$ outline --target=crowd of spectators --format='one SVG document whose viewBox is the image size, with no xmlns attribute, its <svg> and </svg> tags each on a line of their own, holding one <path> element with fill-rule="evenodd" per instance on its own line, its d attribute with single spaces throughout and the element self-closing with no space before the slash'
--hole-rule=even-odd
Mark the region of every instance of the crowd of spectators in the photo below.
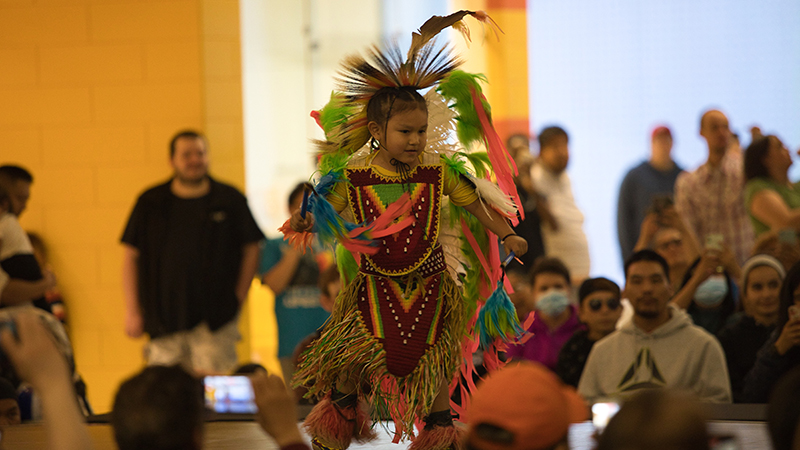
<svg viewBox="0 0 800 450">
<path fill-rule="evenodd" d="M 528 238 L 534 257 L 510 268 L 511 298 L 530 335 L 522 343 L 506 347 L 507 367 L 492 373 L 478 385 L 462 419 L 469 425 L 464 446 L 477 450 L 493 448 L 545 449 L 567 448 L 569 423 L 587 420 L 589 404 L 611 398 L 625 404 L 598 439 L 599 448 L 708 448 L 709 438 L 703 413 L 696 401 L 753 403 L 770 401 L 771 430 L 776 448 L 791 448 L 799 410 L 785 401 L 800 385 L 800 187 L 789 180 L 790 154 L 778 137 L 753 130 L 752 141 L 743 153 L 722 111 L 710 110 L 701 115 L 699 130 L 709 149 L 705 163 L 688 173 L 671 160 L 672 133 L 666 125 L 654 128 L 650 158 L 628 172 L 620 186 L 617 223 L 626 276 L 622 287 L 605 277 L 591 277 L 588 243 L 567 172 L 570 138 L 563 128 L 551 125 L 538 134 L 539 153 L 534 158 L 526 136 L 513 136 L 507 145 L 521 172 L 517 178 L 527 219 L 514 229 Z M 0 343 L 17 379 L 0 380 L 0 430 L 19 422 L 22 413 L 17 394 L 23 382 L 40 391 L 43 417 L 56 425 L 48 425 L 55 448 L 90 448 L 81 427 L 68 424 L 88 412 L 88 403 L 81 410 L 63 404 L 65 396 L 76 396 L 78 377 L 68 343 L 50 348 L 63 326 L 56 320 L 46 332 L 36 314 L 12 312 L 18 336 L 2 331 Z M 121 385 L 116 398 L 112 422 L 120 449 L 155 448 L 189 442 L 188 448 L 202 448 L 203 409 L 199 384 L 185 365 L 149 367 Z M 317 337 L 342 284 L 330 254 L 304 255 L 276 239 L 261 246 L 257 270 L 254 258 L 238 255 L 276 295 L 282 369 L 289 376 L 303 348 Z M 27 202 L 32 176 L 22 168 L 0 167 L 0 285 L 2 306 L 30 303 L 64 320 L 63 307 L 41 238 L 25 235 L 17 221 Z M 251 375 L 261 427 L 284 448 L 306 448 L 293 418 L 296 401 L 279 377 L 258 371 Z M 300 183 L 288 197 L 289 210 L 298 209 L 306 186 Z M 193 142 L 204 155 L 207 144 L 201 135 L 180 135 L 175 138 Z M 258 232 L 240 244 L 251 249 Z M 508 386 L 519 387 L 510 396 Z"/>
</svg>

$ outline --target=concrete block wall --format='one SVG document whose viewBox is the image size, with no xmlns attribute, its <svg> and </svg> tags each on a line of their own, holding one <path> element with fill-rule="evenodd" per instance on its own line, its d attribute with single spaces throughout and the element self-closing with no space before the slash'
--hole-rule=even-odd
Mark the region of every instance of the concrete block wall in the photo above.
<svg viewBox="0 0 800 450">
<path fill-rule="evenodd" d="M 239 10 L 238 0 L 9 0 L 0 2 L 0 163 L 17 163 L 30 169 L 35 177 L 29 209 L 22 217 L 23 227 L 40 233 L 50 248 L 52 264 L 67 303 L 70 329 L 79 368 L 88 383 L 90 400 L 98 412 L 109 411 L 113 393 L 121 380 L 141 368 L 143 340 L 131 340 L 123 334 L 123 307 L 120 275 L 121 251 L 118 241 L 135 198 L 144 188 L 170 176 L 167 144 L 178 129 L 197 128 L 208 133 L 214 176 L 244 188 Z M 248 354 L 247 339 L 240 350 Z"/>
</svg>

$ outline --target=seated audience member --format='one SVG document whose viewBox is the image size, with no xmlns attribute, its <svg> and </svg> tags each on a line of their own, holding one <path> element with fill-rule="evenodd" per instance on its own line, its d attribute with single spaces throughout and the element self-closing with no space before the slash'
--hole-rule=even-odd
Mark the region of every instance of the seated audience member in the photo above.
<svg viewBox="0 0 800 450">
<path fill-rule="evenodd" d="M 41 269 L 34 256 L 33 249 L 29 240 L 19 223 L 13 208 L 12 197 L 4 184 L 0 182 L 0 269 L 2 273 L 2 283 L 0 283 L 0 306 L 9 306 L 43 302 L 45 292 L 55 286 L 55 278 L 51 271 Z"/>
<path fill-rule="evenodd" d="M 780 288 L 785 274 L 783 266 L 775 259 L 766 255 L 758 255 L 749 259 L 744 265 L 743 272 L 742 304 L 744 311 L 735 315 L 732 322 L 720 330 L 717 336 L 725 353 L 734 402 L 742 402 L 742 393 L 745 377 L 754 365 L 758 351 L 773 331 L 778 318 Z"/>
<path fill-rule="evenodd" d="M 533 336 L 523 344 L 509 346 L 507 355 L 510 359 L 535 361 L 543 364 L 552 370 L 555 368 L 560 350 L 573 334 L 582 327 L 578 318 L 577 307 L 569 301 L 572 294 L 569 269 L 557 258 L 542 258 L 535 263 L 530 273 L 530 281 L 533 292 L 532 296 L 533 304 L 529 306 L 533 309 L 534 319 L 528 330 Z"/>
<path fill-rule="evenodd" d="M 709 450 L 709 437 L 705 416 L 699 404 L 692 398 L 685 394 L 667 390 L 646 390 L 636 394 L 624 403 L 617 414 L 612 417 L 604 431 L 599 436 L 597 450 Z"/>
<path fill-rule="evenodd" d="M 745 152 L 744 166 L 746 183 L 745 188 L 745 205 L 752 224 L 757 237 L 770 230 L 782 230 L 787 229 L 796 232 L 800 229 L 800 188 L 789 181 L 788 171 L 792 163 L 791 155 L 788 150 L 777 137 L 772 135 L 753 141 Z"/>
<path fill-rule="evenodd" d="M 83 416 L 78 407 L 67 361 L 56 346 L 51 335 L 37 315 L 22 311 L 13 315 L 16 331 L 16 337 L 8 327 L 0 328 L 0 346 L 11 361 L 18 375 L 32 386 L 39 395 L 45 427 L 48 437 L 48 448 L 55 450 L 89 450 L 94 448 L 84 423 Z"/>
<path fill-rule="evenodd" d="M 579 306 L 578 312 L 580 321 L 585 325 L 586 329 L 576 331 L 570 340 L 562 347 L 555 372 L 566 384 L 577 387 L 582 372 L 591 349 L 595 343 L 615 330 L 616 325 L 622 314 L 622 309 L 620 301 L 620 289 L 617 284 L 606 278 L 592 278 L 583 282 L 578 290 Z"/>
<path fill-rule="evenodd" d="M 115 396 L 111 419 L 115 440 L 120 450 L 163 450 L 182 449 L 199 450 L 203 448 L 204 411 L 203 388 L 201 381 L 192 377 L 181 366 L 150 366 L 121 384 Z M 258 370 L 251 378 L 258 410 L 257 421 L 267 434 L 273 437 L 282 450 L 307 450 L 297 426 L 294 402 L 281 377 Z"/>
<path fill-rule="evenodd" d="M 800 410 L 800 403 L 798 399 L 800 395 L 800 368 L 795 368 L 782 377 L 776 386 L 770 398 L 767 410 L 767 421 L 773 450 L 794 450 L 800 448 Z"/>
<path fill-rule="evenodd" d="M 54 286 L 46 291 L 42 299 L 34 301 L 34 305 L 52 314 L 64 324 L 66 321 L 66 312 L 62 295 L 57 286 Z M 39 266 L 43 270 L 52 271 L 48 259 L 48 252 L 43 240 L 38 234 L 28 231 L 27 235 L 32 247 L 34 256 Z"/>
<path fill-rule="evenodd" d="M 729 323 L 729 319 L 737 309 L 738 301 L 736 295 L 738 291 L 729 272 L 718 253 L 707 250 L 701 258 L 694 262 L 685 275 L 681 289 L 673 298 L 672 302 L 677 306 L 686 310 L 692 319 L 693 323 L 703 328 L 713 334 L 717 333 L 721 328 Z M 728 252 L 730 264 L 734 264 L 732 253 Z M 738 266 L 733 269 L 738 271 Z"/>
<path fill-rule="evenodd" d="M 9 426 L 18 425 L 21 423 L 21 414 L 19 404 L 17 399 L 18 395 L 13 385 L 7 380 L 3 378 L 0 378 L 0 433 L 4 432 Z"/>
<path fill-rule="evenodd" d="M 625 396 L 638 389 L 665 387 L 689 390 L 704 401 L 719 402 L 731 402 L 730 385 L 723 351 L 715 337 L 693 323 L 687 313 L 670 303 L 671 291 L 668 278 L 668 266 L 663 258 L 651 250 L 643 250 L 633 254 L 625 263 L 626 281 L 624 295 L 632 304 L 634 316 L 620 328 L 594 345 L 589 356 L 579 384 L 579 392 L 588 400 L 592 401 L 601 397 Z"/>
<path fill-rule="evenodd" d="M 780 301 L 776 326 L 770 337 L 759 350 L 754 366 L 746 376 L 744 384 L 743 401 L 747 403 L 764 403 L 768 400 L 773 387 L 781 376 L 793 368 L 800 365 L 800 306 L 800 263 L 793 266 L 787 273 L 780 291 Z"/>
<path fill-rule="evenodd" d="M 670 129 L 665 126 L 659 126 L 653 129 L 651 136 L 651 152 L 649 160 L 642 162 L 627 173 L 623 179 L 620 188 L 617 209 L 617 225 L 618 237 L 623 261 L 628 258 L 635 249 L 644 218 L 664 199 L 672 199 L 676 177 L 683 171 L 671 157 L 671 153 L 673 141 Z"/>
<path fill-rule="evenodd" d="M 653 211 L 643 220 L 638 240 L 634 247 L 634 251 L 646 249 L 654 250 L 666 260 L 669 266 L 671 282 L 671 286 L 674 292 L 678 292 L 685 274 L 692 262 L 700 256 L 699 248 L 692 234 L 678 214 L 673 206 L 663 202 L 656 202 L 653 206 Z"/>
<path fill-rule="evenodd" d="M 540 364 L 523 362 L 518 364 L 509 365 L 490 374 L 477 388 L 467 409 L 465 422 L 468 426 L 465 444 L 467 450 L 569 450 L 568 433 L 570 424 L 583 422 L 588 419 L 588 411 L 584 402 L 572 387 L 564 385 L 557 376 Z"/>
<path fill-rule="evenodd" d="M 590 258 L 587 238 L 583 229 L 584 216 L 577 206 L 571 187 L 571 181 L 566 171 L 569 160 L 569 139 L 565 130 L 556 126 L 543 128 L 538 137 L 540 148 L 539 156 L 530 173 L 537 192 L 546 199 L 553 217 L 556 227 L 546 221 L 542 225 L 541 229 L 546 256 L 560 258 L 569 269 L 578 284 L 590 274 Z"/>
</svg>

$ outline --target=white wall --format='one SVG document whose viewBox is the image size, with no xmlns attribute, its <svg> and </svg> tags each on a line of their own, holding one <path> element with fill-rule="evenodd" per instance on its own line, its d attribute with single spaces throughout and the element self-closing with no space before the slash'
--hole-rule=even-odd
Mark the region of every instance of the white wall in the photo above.
<svg viewBox="0 0 800 450">
<path fill-rule="evenodd" d="M 707 157 L 704 143 L 698 134 L 700 112 L 717 106 L 727 113 L 733 131 L 744 135 L 743 144 L 749 144 L 748 128 L 759 123 L 765 131 L 778 133 L 791 150 L 800 147 L 800 38 L 800 1 L 786 0 L 763 2 L 720 0 L 621 0 L 599 2 L 592 0 L 528 0 L 532 130 L 536 132 L 548 124 L 561 124 L 570 134 L 571 160 L 569 170 L 576 198 L 586 217 L 585 229 L 589 236 L 593 275 L 606 275 L 623 282 L 616 228 L 616 202 L 619 185 L 626 171 L 649 154 L 649 131 L 655 123 L 669 123 L 675 140 L 674 157 L 685 168 L 694 168 Z M 793 171 L 796 180 L 800 172 Z"/>
<path fill-rule="evenodd" d="M 309 115 L 310 111 L 322 107 L 329 98 L 339 61 L 346 55 L 360 50 L 379 41 L 381 24 L 380 2 L 369 0 L 304 0 L 300 1 L 260 0 L 240 0 L 241 9 L 246 189 L 251 208 L 259 224 L 267 235 L 273 237 L 278 235 L 277 229 L 288 217 L 286 204 L 288 192 L 299 182 L 308 179 L 313 170 L 313 150 L 310 139 L 321 139 L 323 135 Z"/>
</svg>

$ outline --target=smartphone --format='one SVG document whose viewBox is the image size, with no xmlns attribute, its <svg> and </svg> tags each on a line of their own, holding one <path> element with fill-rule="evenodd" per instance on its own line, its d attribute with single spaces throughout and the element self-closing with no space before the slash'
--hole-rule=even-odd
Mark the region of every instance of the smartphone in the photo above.
<svg viewBox="0 0 800 450">
<path fill-rule="evenodd" d="M 252 414 L 257 412 L 251 381 L 245 376 L 206 376 L 204 379 L 205 403 L 208 408 L 218 413 L 227 413 Z"/>
<path fill-rule="evenodd" d="M 799 319 L 800 319 L 800 306 L 796 305 L 790 305 L 788 308 L 788 312 L 789 318 L 791 321 L 795 321 Z"/>
<path fill-rule="evenodd" d="M 724 236 L 718 233 L 712 233 L 705 236 L 705 249 L 712 250 L 721 251 L 723 250 Z"/>
<path fill-rule="evenodd" d="M 607 402 L 598 402 L 593 404 L 591 408 L 592 414 L 592 421 L 596 431 L 600 433 L 604 430 L 610 420 L 620 409 L 620 403 L 613 401 L 609 401 Z"/>
</svg>

